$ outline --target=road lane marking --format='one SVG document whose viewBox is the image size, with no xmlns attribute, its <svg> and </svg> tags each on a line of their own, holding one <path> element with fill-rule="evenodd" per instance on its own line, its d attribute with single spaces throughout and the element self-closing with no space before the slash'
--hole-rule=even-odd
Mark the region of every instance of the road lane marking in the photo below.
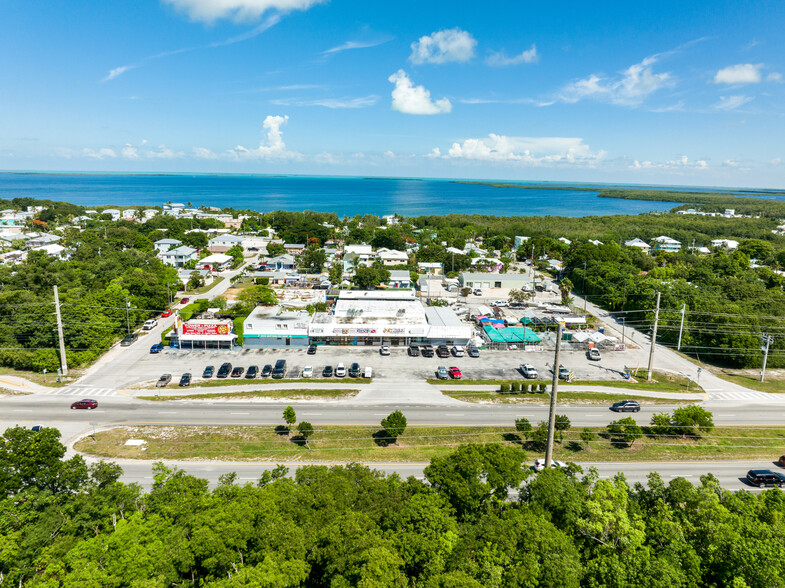
<svg viewBox="0 0 785 588">
<path fill-rule="evenodd" d="M 248 415 L 251 413 L 247 412 L 232 412 L 231 415 Z"/>
<path fill-rule="evenodd" d="M 323 413 L 302 413 L 303 416 L 322 416 Z"/>
<path fill-rule="evenodd" d="M 16 409 L 12 411 L 15 412 L 33 412 L 32 409 Z"/>
</svg>

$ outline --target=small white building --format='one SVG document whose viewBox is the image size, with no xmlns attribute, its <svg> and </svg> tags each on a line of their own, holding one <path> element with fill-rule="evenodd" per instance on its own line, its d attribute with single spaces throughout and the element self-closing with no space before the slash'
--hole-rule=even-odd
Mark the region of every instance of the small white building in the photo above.
<svg viewBox="0 0 785 588">
<path fill-rule="evenodd" d="M 244 322 L 243 347 L 248 348 L 278 348 L 305 347 L 309 344 L 308 331 L 310 320 L 310 313 L 305 310 L 291 311 L 276 307 L 257 306 L 246 318 Z"/>
<path fill-rule="evenodd" d="M 158 253 L 162 253 L 174 248 L 180 247 L 183 243 L 179 240 L 175 239 L 161 239 L 154 242 L 154 248 Z"/>
<path fill-rule="evenodd" d="M 417 266 L 418 268 L 418 273 L 422 274 L 437 275 L 443 275 L 443 264 L 439 262 L 418 262 Z"/>
<path fill-rule="evenodd" d="M 197 263 L 197 267 L 214 271 L 223 271 L 230 268 L 234 259 L 232 256 L 224 254 L 213 254 L 202 259 Z"/>
<path fill-rule="evenodd" d="M 196 249 L 183 245 L 178 247 L 168 250 L 159 254 L 159 256 L 164 263 L 178 268 L 182 267 L 187 263 L 193 260 L 196 260 L 198 256 L 198 252 Z"/>
<path fill-rule="evenodd" d="M 659 250 L 674 253 L 680 251 L 681 247 L 681 243 L 678 241 L 669 237 L 663 235 L 653 239 L 654 245 L 655 250 Z"/>
<path fill-rule="evenodd" d="M 390 270 L 390 278 L 387 285 L 392 288 L 412 288 L 413 286 L 410 273 L 408 270 Z"/>
<path fill-rule="evenodd" d="M 385 266 L 407 265 L 409 261 L 408 256 L 405 252 L 384 248 L 383 248 L 377 251 L 376 255 L 378 259 L 380 259 Z"/>
<path fill-rule="evenodd" d="M 50 244 L 38 247 L 32 249 L 32 251 L 39 251 L 45 253 L 50 256 L 60 259 L 68 259 L 71 255 L 67 252 L 66 248 L 56 243 L 52 243 Z"/>
<path fill-rule="evenodd" d="M 635 238 L 631 240 L 625 241 L 624 245 L 630 247 L 636 247 L 647 253 L 650 251 L 651 247 L 648 243 L 638 238 Z"/>
<path fill-rule="evenodd" d="M 243 238 L 232 234 L 223 234 L 212 239 L 208 242 L 207 249 L 212 253 L 226 253 L 228 250 L 237 245 L 242 246 Z"/>
<path fill-rule="evenodd" d="M 729 251 L 737 249 L 739 245 L 739 241 L 728 239 L 716 239 L 711 241 L 711 246 L 717 248 L 724 249 Z"/>
<path fill-rule="evenodd" d="M 112 217 L 111 218 L 112 221 L 116 221 L 120 220 L 122 214 L 120 210 L 116 209 L 113 209 L 109 208 L 111 209 L 106 209 L 102 211 L 101 212 L 102 216 L 104 214 L 108 214 Z"/>
</svg>

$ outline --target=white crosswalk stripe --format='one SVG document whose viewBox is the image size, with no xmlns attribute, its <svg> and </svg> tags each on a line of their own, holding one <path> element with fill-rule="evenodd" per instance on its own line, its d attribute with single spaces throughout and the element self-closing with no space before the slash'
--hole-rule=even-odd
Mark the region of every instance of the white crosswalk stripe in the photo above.
<svg viewBox="0 0 785 588">
<path fill-rule="evenodd" d="M 746 401 L 754 403 L 785 403 L 785 395 L 779 394 L 768 393 L 757 391 L 747 391 L 743 392 L 737 391 L 708 391 L 709 398 L 712 400 L 733 400 Z"/>
<path fill-rule="evenodd" d="M 61 388 L 55 388 L 43 393 L 49 395 L 56 395 L 79 396 L 87 398 L 102 396 L 113 396 L 117 394 L 117 390 L 110 388 L 87 387 L 83 386 L 68 386 Z"/>
</svg>

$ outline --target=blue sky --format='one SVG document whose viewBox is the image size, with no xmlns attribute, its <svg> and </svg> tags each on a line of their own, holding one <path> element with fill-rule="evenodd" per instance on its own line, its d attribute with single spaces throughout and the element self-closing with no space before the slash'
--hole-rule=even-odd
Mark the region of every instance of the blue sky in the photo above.
<svg viewBox="0 0 785 588">
<path fill-rule="evenodd" d="M 785 9 L 780 1 L 602 2 L 454 1 L 256 0 L 170 0 L 31 2 L 4 2 L 0 30 L 0 170 L 160 171 L 449 177 L 785 188 Z"/>
</svg>

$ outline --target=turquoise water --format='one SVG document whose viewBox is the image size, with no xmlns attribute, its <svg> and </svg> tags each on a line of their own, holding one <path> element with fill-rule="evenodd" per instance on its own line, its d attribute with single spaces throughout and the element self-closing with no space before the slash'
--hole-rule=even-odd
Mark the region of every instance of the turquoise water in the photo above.
<svg viewBox="0 0 785 588">
<path fill-rule="evenodd" d="M 598 198 L 596 191 L 572 190 L 565 184 L 565 190 L 539 188 L 523 189 L 496 188 L 484 185 L 464 184 L 449 180 L 343 177 L 155 174 L 85 174 L 0 172 L 0 198 L 30 197 L 66 201 L 91 207 L 105 205 L 160 205 L 168 201 L 262 211 L 283 210 L 310 210 L 336 213 L 340 216 L 399 214 L 405 216 L 458 213 L 506 216 L 543 216 L 550 215 L 573 216 L 622 214 L 669 210 L 676 204 L 670 203 Z"/>
</svg>

